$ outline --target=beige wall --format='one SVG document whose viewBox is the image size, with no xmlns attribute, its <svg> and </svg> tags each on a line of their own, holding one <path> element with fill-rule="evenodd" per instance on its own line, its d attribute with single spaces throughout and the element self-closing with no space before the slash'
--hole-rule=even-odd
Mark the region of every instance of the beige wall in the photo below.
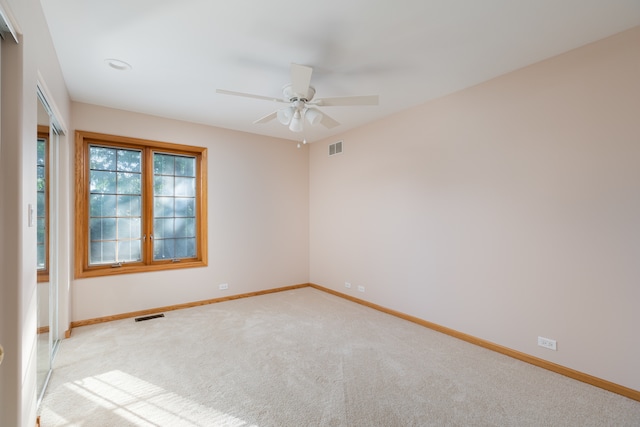
<svg viewBox="0 0 640 427">
<path fill-rule="evenodd" d="M 640 340 L 637 328 L 640 323 L 640 77 L 640 27 L 404 112 L 312 146 L 310 160 L 310 281 L 640 391 Z M 344 154 L 328 158 L 327 144 L 343 139 Z M 538 335 L 557 340 L 557 352 L 537 347 Z M 358 285 L 365 286 L 365 294 L 355 290 Z M 354 286 L 345 289 L 346 280 Z"/>
<path fill-rule="evenodd" d="M 72 320 L 81 320 L 280 287 L 308 282 L 308 156 L 306 148 L 297 149 L 294 142 L 259 136 L 78 103 L 72 103 L 72 120 L 74 129 L 208 147 L 208 189 L 209 267 L 76 280 L 72 284 Z M 228 282 L 229 289 L 221 292 L 217 286 Z"/>
</svg>

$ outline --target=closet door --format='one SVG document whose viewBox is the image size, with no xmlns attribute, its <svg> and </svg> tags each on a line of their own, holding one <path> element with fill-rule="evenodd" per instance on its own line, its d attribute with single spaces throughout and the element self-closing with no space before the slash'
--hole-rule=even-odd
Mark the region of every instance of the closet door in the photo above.
<svg viewBox="0 0 640 427">
<path fill-rule="evenodd" d="M 34 214 L 34 224 L 37 229 L 36 247 L 37 251 L 37 262 L 35 266 L 38 272 L 37 289 L 37 356 L 37 378 L 38 404 L 44 394 L 52 368 L 55 355 L 61 337 L 58 318 L 59 310 L 59 240 L 60 207 L 59 196 L 60 192 L 59 179 L 59 135 L 63 132 L 53 111 L 42 82 L 38 81 L 37 90 L 38 107 L 37 152 L 35 170 L 37 181 L 36 189 L 37 205 Z"/>
</svg>

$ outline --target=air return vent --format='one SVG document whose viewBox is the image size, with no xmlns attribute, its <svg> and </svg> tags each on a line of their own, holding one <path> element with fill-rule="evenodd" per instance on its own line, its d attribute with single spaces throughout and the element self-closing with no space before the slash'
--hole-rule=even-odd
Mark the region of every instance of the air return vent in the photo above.
<svg viewBox="0 0 640 427">
<path fill-rule="evenodd" d="M 340 154 L 343 152 L 343 141 L 339 141 L 337 142 L 329 145 L 329 156 Z"/>
<path fill-rule="evenodd" d="M 141 317 L 135 318 L 135 322 L 150 320 L 152 319 L 165 317 L 164 314 L 154 314 L 156 315 L 152 315 Z"/>
</svg>

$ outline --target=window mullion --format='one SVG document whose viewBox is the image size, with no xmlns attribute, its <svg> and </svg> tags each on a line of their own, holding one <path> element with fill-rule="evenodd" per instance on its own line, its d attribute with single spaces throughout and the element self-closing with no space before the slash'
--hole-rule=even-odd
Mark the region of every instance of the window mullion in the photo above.
<svg viewBox="0 0 640 427">
<path fill-rule="evenodd" d="M 143 243 L 143 260 L 145 264 L 153 264 L 153 178 L 153 151 L 149 148 L 145 148 L 144 152 L 143 175 L 144 173 L 143 184 L 143 229 L 146 237 Z"/>
</svg>

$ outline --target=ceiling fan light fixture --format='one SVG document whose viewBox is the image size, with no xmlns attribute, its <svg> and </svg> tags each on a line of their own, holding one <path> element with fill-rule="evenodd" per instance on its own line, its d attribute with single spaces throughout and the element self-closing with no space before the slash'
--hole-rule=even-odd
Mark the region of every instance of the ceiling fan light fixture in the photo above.
<svg viewBox="0 0 640 427">
<path fill-rule="evenodd" d="M 284 125 L 289 125 L 294 114 L 293 113 L 293 107 L 286 107 L 288 108 L 284 108 L 277 111 L 277 117 L 279 122 Z"/>
<path fill-rule="evenodd" d="M 301 115 L 299 111 L 296 111 L 293 116 L 290 123 L 289 128 L 291 131 L 296 132 L 302 132 L 303 130 L 303 121 Z"/>
<path fill-rule="evenodd" d="M 305 117 L 307 120 L 311 125 L 315 125 L 320 123 L 322 119 L 322 113 L 315 109 L 309 108 L 305 110 Z"/>
</svg>

